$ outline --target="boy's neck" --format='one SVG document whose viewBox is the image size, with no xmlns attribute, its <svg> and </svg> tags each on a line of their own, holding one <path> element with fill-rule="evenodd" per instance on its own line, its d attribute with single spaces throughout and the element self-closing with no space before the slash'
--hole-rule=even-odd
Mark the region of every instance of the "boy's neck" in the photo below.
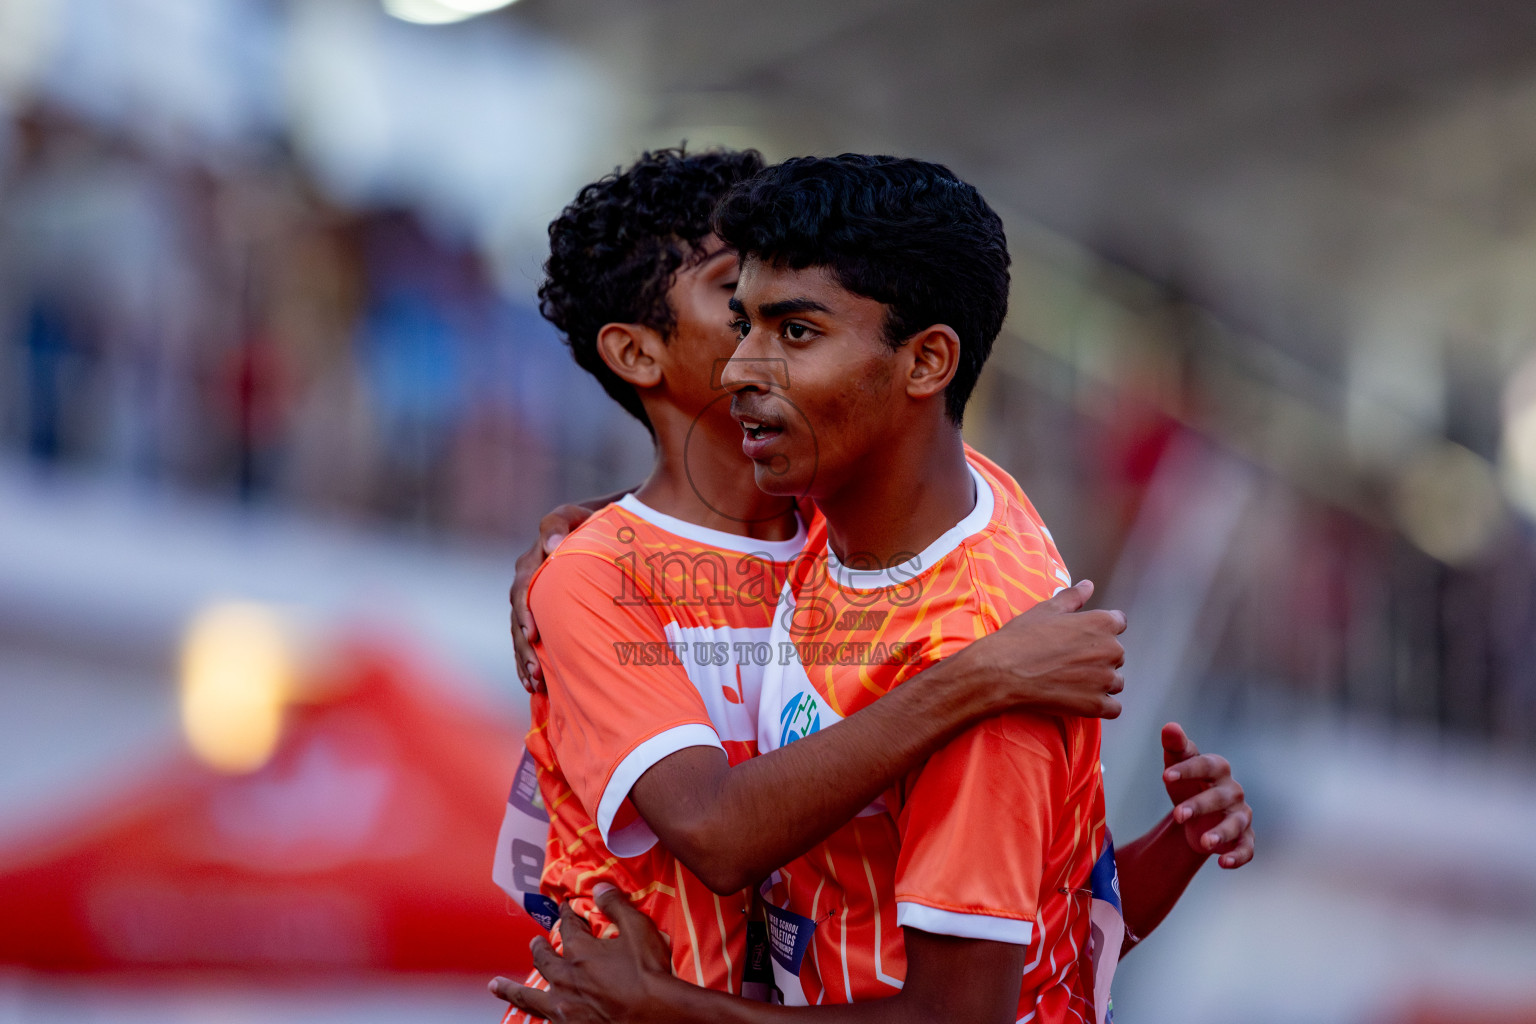
<svg viewBox="0 0 1536 1024">
<path fill-rule="evenodd" d="M 832 492 L 817 496 L 817 503 L 827 522 L 829 546 L 840 561 L 852 568 L 885 568 L 906 560 L 919 553 L 972 512 L 978 499 L 960 432 L 947 424 L 926 436 L 912 437 L 903 445 L 889 446 L 858 460 L 859 470 Z"/>
<path fill-rule="evenodd" d="M 637 500 L 662 513 L 702 527 L 764 541 L 793 539 L 799 527 L 793 499 L 765 494 L 756 486 L 753 463 L 740 451 L 740 431 L 732 422 L 729 436 L 718 436 L 702 422 L 689 424 L 690 430 L 678 429 L 655 416 L 657 458 L 650 476 L 634 493 Z"/>
</svg>

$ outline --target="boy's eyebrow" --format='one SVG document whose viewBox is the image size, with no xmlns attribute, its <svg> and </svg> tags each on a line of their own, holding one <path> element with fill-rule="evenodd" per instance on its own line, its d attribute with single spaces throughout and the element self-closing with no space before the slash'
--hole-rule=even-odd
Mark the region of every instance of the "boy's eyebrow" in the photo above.
<svg viewBox="0 0 1536 1024">
<path fill-rule="evenodd" d="M 830 308 L 812 298 L 792 298 L 763 304 L 759 309 L 759 316 L 766 318 L 773 318 L 800 313 L 812 312 L 831 313 Z"/>
<path fill-rule="evenodd" d="M 739 315 L 746 316 L 746 310 L 744 304 L 737 298 L 733 295 L 728 301 L 728 306 L 731 311 Z"/>
</svg>

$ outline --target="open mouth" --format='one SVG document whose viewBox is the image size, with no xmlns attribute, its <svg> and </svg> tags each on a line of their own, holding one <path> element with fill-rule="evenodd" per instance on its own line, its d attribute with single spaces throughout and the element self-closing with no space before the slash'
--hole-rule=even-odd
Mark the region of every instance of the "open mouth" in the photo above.
<svg viewBox="0 0 1536 1024">
<path fill-rule="evenodd" d="M 779 435 L 783 432 L 781 427 L 775 426 L 754 420 L 742 419 L 740 424 L 747 439 L 753 441 L 763 441 Z"/>
<path fill-rule="evenodd" d="M 743 432 L 742 447 L 743 454 L 755 461 L 774 458 L 776 450 L 780 445 L 779 438 L 785 433 L 784 424 L 775 416 L 764 416 L 748 414 L 743 410 L 735 410 L 735 417 Z"/>
</svg>

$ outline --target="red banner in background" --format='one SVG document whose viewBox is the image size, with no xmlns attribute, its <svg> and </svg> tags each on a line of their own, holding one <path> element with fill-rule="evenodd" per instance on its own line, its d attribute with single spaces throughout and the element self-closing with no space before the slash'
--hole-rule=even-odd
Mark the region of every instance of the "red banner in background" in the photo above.
<svg viewBox="0 0 1536 1024">
<path fill-rule="evenodd" d="M 0 962 L 51 971 L 201 970 L 336 972 L 358 970 L 483 972 L 517 976 L 529 967 L 528 940 L 540 929 L 496 889 L 489 876 L 493 849 L 519 745 L 513 720 L 461 705 L 450 692 L 427 684 L 419 664 L 373 643 L 348 646 L 322 688 L 329 698 L 289 706 L 281 741 L 268 763 L 248 774 L 226 776 L 181 755 L 130 783 L 111 778 L 64 820 L 0 848 Z"/>
</svg>

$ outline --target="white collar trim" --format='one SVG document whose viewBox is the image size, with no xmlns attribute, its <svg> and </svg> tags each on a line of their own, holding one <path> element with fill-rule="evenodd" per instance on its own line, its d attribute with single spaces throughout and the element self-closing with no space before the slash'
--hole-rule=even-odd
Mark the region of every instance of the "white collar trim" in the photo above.
<svg viewBox="0 0 1536 1024">
<path fill-rule="evenodd" d="M 976 491 L 975 506 L 961 521 L 939 536 L 920 554 L 884 569 L 863 570 L 844 567 L 828 544 L 826 554 L 828 571 L 834 581 L 844 589 L 873 590 L 905 583 L 939 562 L 968 538 L 982 531 L 990 521 L 994 511 L 996 499 L 992 486 L 975 467 L 967 463 Z"/>
<path fill-rule="evenodd" d="M 645 504 L 631 493 L 623 496 L 616 504 L 650 524 L 684 539 L 706 546 L 749 555 L 757 555 L 774 562 L 788 562 L 800 554 L 806 542 L 807 527 L 797 514 L 797 530 L 794 537 L 780 541 L 758 540 L 745 536 L 705 527 L 663 513 Z"/>
</svg>

